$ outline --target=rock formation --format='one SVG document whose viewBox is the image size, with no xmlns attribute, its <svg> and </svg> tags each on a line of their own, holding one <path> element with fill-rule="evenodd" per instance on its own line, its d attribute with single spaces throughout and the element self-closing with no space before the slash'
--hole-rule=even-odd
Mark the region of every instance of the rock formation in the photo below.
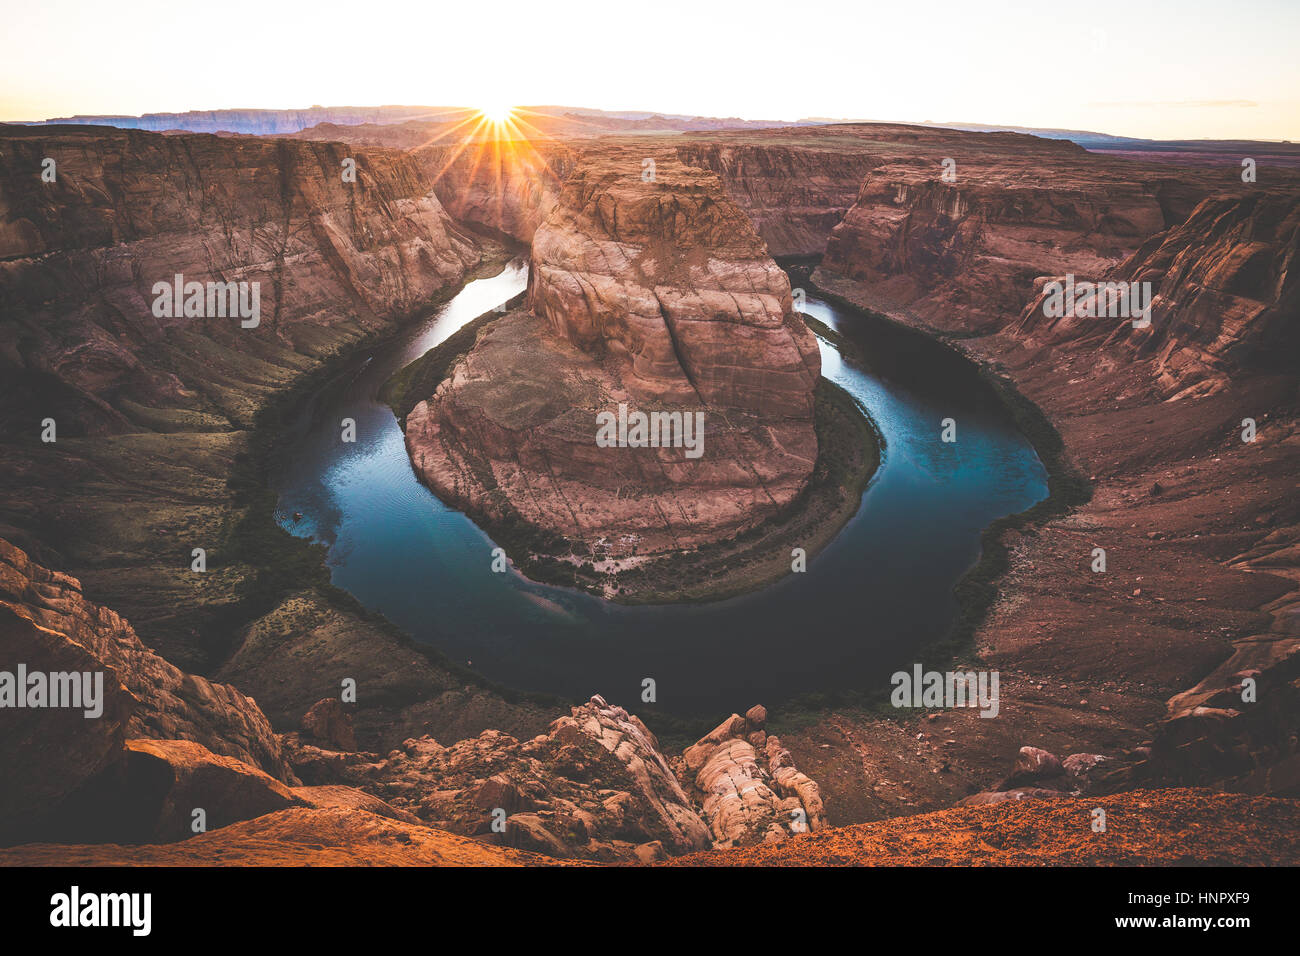
<svg viewBox="0 0 1300 956">
<path fill-rule="evenodd" d="M 243 761 L 285 782 L 296 782 L 282 757 L 280 741 L 255 703 L 232 687 L 180 671 L 142 644 L 129 624 L 114 611 L 86 600 L 76 579 L 33 563 L 23 551 L 0 539 L 0 669 L 11 672 L 21 663 L 31 671 L 103 671 L 107 700 L 102 718 L 84 719 L 79 711 L 68 716 L 67 737 L 59 737 L 45 719 L 60 723 L 66 715 L 56 711 L 6 711 L 6 719 L 24 720 L 30 735 L 10 728 L 2 737 L 12 764 L 46 768 L 45 753 L 64 753 L 81 768 L 74 777 L 43 792 L 48 800 L 69 792 L 116 757 L 126 737 L 193 740 L 216 753 Z M 28 786 L 43 785 L 40 772 L 22 776 Z M 84 752 L 93 745 L 98 757 Z"/>
<path fill-rule="evenodd" d="M 763 732 L 764 709 L 752 708 L 748 718 L 733 717 L 670 766 L 655 737 L 636 716 L 597 697 L 554 721 L 546 733 L 525 742 L 493 730 L 445 747 L 429 736 L 410 740 L 386 756 L 331 752 L 296 742 L 289 747 L 290 758 L 303 778 L 336 780 L 372 794 L 434 826 L 514 847 L 557 856 L 628 862 L 649 862 L 715 845 L 744 845 L 819 829 L 826 821 L 817 785 L 794 767 L 790 754 Z M 754 756 L 754 740 L 764 755 L 761 769 Z"/>
<path fill-rule="evenodd" d="M 744 717 L 734 714 L 685 752 L 679 762 L 679 774 L 690 781 L 700 801 L 716 847 L 723 848 L 784 841 L 790 835 L 819 830 L 827 823 L 818 785 L 794 767 L 793 758 L 776 737 L 765 733 L 766 710 L 760 705 L 750 709 Z"/>
<path fill-rule="evenodd" d="M 419 475 L 443 498 L 501 523 L 517 517 L 613 557 L 682 549 L 742 531 L 791 502 L 808 481 L 817 455 L 812 393 L 821 369 L 815 339 L 793 312 L 789 284 L 745 218 L 725 197 L 713 175 L 665 160 L 650 183 L 617 158 L 588 164 L 570 175 L 558 204 L 534 236 L 528 308 L 492 323 L 433 395 L 406 417 L 407 444 Z M 599 415 L 618 413 L 620 406 L 642 413 L 657 411 L 704 419 L 699 455 L 683 447 L 609 447 L 597 445 Z"/>
</svg>

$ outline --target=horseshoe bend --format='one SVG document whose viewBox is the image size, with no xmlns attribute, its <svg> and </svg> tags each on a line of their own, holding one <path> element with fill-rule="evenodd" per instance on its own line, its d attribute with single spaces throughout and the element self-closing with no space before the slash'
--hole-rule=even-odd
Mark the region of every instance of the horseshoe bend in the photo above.
<svg viewBox="0 0 1300 956">
<path fill-rule="evenodd" d="M 519 309 L 491 319 L 439 382 L 431 383 L 419 368 L 447 363 L 436 349 L 400 373 L 393 406 L 405 416 L 405 440 L 418 474 L 440 498 L 467 509 L 506 539 L 518 539 L 520 527 L 549 538 L 549 572 L 554 577 L 557 556 L 575 567 L 574 581 L 608 596 L 654 597 L 619 576 L 634 567 L 639 579 L 659 577 L 655 557 L 667 556 L 677 581 L 691 577 L 680 559 L 706 560 L 698 549 L 745 551 L 744 562 L 776 564 L 775 577 L 788 572 L 790 546 L 809 543 L 801 534 L 815 521 L 848 519 L 858 504 L 850 492 L 818 486 L 809 506 L 791 508 L 809 487 L 818 460 L 819 432 L 836 446 L 851 445 L 860 487 L 878 456 L 873 437 L 848 397 L 821 380 L 817 339 L 793 308 L 789 280 L 713 172 L 661 158 L 648 177 L 633 152 L 585 160 L 569 175 L 549 214 L 532 235 L 528 290 Z M 745 533 L 779 540 L 744 547 L 734 540 Z M 514 560 L 548 571 L 525 546 Z M 784 516 L 780 533 L 764 533 L 766 519 Z M 748 587 L 765 582 L 749 574 Z"/>
<path fill-rule="evenodd" d="M 1239 108 L 1186 106 L 1149 120 L 1151 137 L 1039 126 L 720 118 L 578 107 L 325 107 L 92 116 L 0 125 L 0 865 L 13 866 L 644 866 L 670 886 L 679 866 L 1270 866 L 1300 863 L 1300 281 L 1300 146 L 1216 124 Z"/>
</svg>

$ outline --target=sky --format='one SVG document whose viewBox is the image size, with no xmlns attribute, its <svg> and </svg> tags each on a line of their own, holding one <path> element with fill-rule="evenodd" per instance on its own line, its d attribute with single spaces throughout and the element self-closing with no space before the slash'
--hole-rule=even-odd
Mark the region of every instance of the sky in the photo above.
<svg viewBox="0 0 1300 956">
<path fill-rule="evenodd" d="M 763 119 L 822 117 L 1079 129 L 1158 139 L 1240 138 L 1300 141 L 1300 0 L 1092 0 L 1088 2 L 965 0 L 548 0 L 415 1 L 239 0 L 201 4 L 188 0 L 4 0 L 5 56 L 0 61 L 0 120 L 31 120 L 79 114 L 129 114 L 209 109 L 401 104 L 480 107 L 488 104 L 557 105 Z"/>
</svg>

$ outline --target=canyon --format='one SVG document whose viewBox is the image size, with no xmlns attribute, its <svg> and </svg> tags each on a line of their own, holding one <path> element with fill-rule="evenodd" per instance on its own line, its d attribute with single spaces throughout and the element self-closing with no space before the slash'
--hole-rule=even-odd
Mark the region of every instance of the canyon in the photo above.
<svg viewBox="0 0 1300 956">
<path fill-rule="evenodd" d="M 1248 835 L 1222 821 L 1253 813 L 1252 859 L 1294 861 L 1297 707 L 1297 279 L 1300 177 L 1263 165 L 1259 184 L 1242 184 L 1235 163 L 1157 163 L 1090 154 L 1069 142 L 878 123 L 537 143 L 480 166 L 443 145 L 399 149 L 334 142 L 56 128 L 0 131 L 0 353 L 4 371 L 0 592 L 6 659 L 106 672 L 106 717 L 94 729 L 37 714 L 6 742 L 5 766 L 26 768 L 0 815 L 7 842 L 40 809 L 39 845 L 0 851 L 3 862 L 201 859 L 356 861 L 534 863 L 559 857 L 611 862 L 729 863 L 964 862 L 988 851 L 951 838 L 953 820 L 999 835 L 991 862 L 1042 862 L 1046 833 L 1063 833 L 1080 791 L 1178 832 L 1212 819 L 1225 842 L 1195 850 L 1124 842 L 1102 849 L 1062 840 L 1060 862 L 1241 862 L 1225 848 Z M 504 238 L 533 245 L 527 301 L 486 323 L 442 384 L 407 414 L 408 441 L 425 481 L 471 505 L 529 501 L 524 518 L 595 539 L 643 518 L 582 457 L 561 411 L 578 407 L 590 436 L 596 409 L 623 398 L 747 410 L 706 444 L 766 464 L 761 486 L 723 473 L 685 475 L 685 515 L 635 529 L 653 550 L 735 531 L 795 498 L 812 473 L 818 348 L 794 312 L 790 283 L 768 256 L 819 257 L 807 286 L 938 338 L 981 364 L 1008 395 L 1041 408 L 1059 440 L 1049 504 L 1029 521 L 997 528 L 984 544 L 1000 565 L 963 659 L 1002 673 L 999 719 L 959 711 L 886 718 L 857 705 L 833 706 L 784 728 L 760 707 L 732 716 L 674 756 L 636 716 L 599 696 L 572 708 L 501 691 L 404 637 L 330 588 L 312 548 L 274 528 L 258 464 L 285 400 L 342 353 L 364 347 L 502 257 Z M 179 273 L 198 281 L 260 281 L 264 316 L 256 330 L 223 320 L 160 321 L 150 314 L 148 288 Z M 1042 314 L 1042 286 L 1063 275 L 1153 283 L 1153 326 Z M 1019 748 L 1028 743 L 1055 753 L 1106 757 L 1089 782 L 1004 777 Z M 680 500 L 670 469 L 650 473 L 629 462 L 653 501 Z M 199 791 L 217 827 L 177 844 Z M 602 504 L 587 514 L 560 506 L 567 480 Z M 338 680 L 347 674 L 366 688 L 354 706 L 337 704 Z M 559 476 L 559 491 L 532 498 L 530 469 Z M 709 484 L 725 493 L 716 512 L 688 496 Z M 193 546 L 214 556 L 204 577 L 188 571 Z M 57 183 L 38 184 L 42 158 L 56 159 Z M 58 441 L 40 443 L 37 422 L 56 419 Z M 356 190 L 338 178 L 344 159 L 356 159 Z M 655 159 L 656 189 L 640 179 L 645 158 Z M 1095 547 L 1107 552 L 1106 573 L 1089 570 Z M 87 801 L 106 810 L 75 826 Z M 724 338 L 700 317 L 725 315 Z"/>
</svg>

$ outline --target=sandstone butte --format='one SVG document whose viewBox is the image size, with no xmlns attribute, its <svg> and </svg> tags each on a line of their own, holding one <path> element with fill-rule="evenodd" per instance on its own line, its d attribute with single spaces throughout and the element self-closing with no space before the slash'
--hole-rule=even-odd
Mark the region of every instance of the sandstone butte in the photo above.
<svg viewBox="0 0 1300 956">
<path fill-rule="evenodd" d="M 551 143 L 498 169 L 436 146 L 407 152 L 342 145 L 66 128 L 0 130 L 0 279 L 3 285 L 0 505 L 0 644 L 55 667 L 105 669 L 106 718 L 91 736 L 80 719 L 3 735 L 3 768 L 24 767 L 24 786 L 5 788 L 0 830 L 36 840 L 83 791 L 111 812 L 67 842 L 2 850 L 6 862 L 151 859 L 396 861 L 404 835 L 445 860 L 519 859 L 530 848 L 587 860 L 643 861 L 707 839 L 710 862 L 1296 862 L 1294 803 L 1297 787 L 1297 449 L 1295 401 L 1300 177 L 1264 163 L 1260 184 L 1242 185 L 1235 164 L 1124 161 L 1024 136 L 857 123 L 814 129 L 689 135 L 676 142 Z M 1046 414 L 1089 493 L 1066 513 L 999 536 L 1007 566 L 970 654 L 1003 675 L 1003 704 L 996 722 L 957 712 L 891 721 L 837 710 L 778 741 L 747 715 L 734 715 L 685 753 L 670 757 L 620 708 L 595 700 L 565 713 L 496 695 L 306 585 L 266 575 L 257 555 L 235 549 L 200 591 L 182 570 L 193 531 L 241 527 L 250 506 L 228 483 L 251 448 L 251 419 L 305 373 L 452 288 L 487 254 L 465 221 L 530 241 L 550 222 L 573 170 L 622 158 L 638 174 L 643 156 L 710 170 L 774 255 L 823 253 L 816 286 L 942 337 L 999 373 Z M 161 323 L 148 314 L 148 278 L 180 271 L 202 278 L 262 277 L 264 324 L 247 337 L 218 324 Z M 1049 321 L 1035 305 L 1043 282 L 1063 275 L 1153 281 L 1160 310 L 1148 331 L 1072 316 Z M 1026 740 L 1068 756 L 1056 765 L 1100 769 L 1096 794 L 1073 798 L 1074 777 L 996 782 Z M 358 672 L 380 690 L 345 717 L 315 704 L 327 691 L 302 675 Z M 172 838 L 188 787 L 218 800 L 217 830 L 181 843 L 121 846 Z M 482 821 L 481 803 L 510 799 L 520 847 L 465 842 Z M 810 818 L 814 780 L 826 826 L 762 843 L 793 798 Z M 737 821 L 700 786 L 748 786 L 755 773 L 767 792 Z M 57 445 L 34 447 L 25 428 L 51 405 L 70 429 Z M 1134 823 L 1095 841 L 1081 809 L 1097 805 Z M 59 185 L 36 193 L 25 179 L 45 155 L 59 159 Z M 337 187 L 338 162 L 362 155 L 359 197 Z M 1079 572 L 1096 545 L 1110 552 L 1108 576 Z M 535 314 L 539 340 L 581 353 Z M 1259 704 L 1240 706 L 1243 677 L 1257 680 Z M 1242 418 L 1258 420 L 1257 441 L 1241 442 Z M 944 157 L 957 158 L 956 182 L 939 179 Z M 594 788 L 593 772 L 618 782 Z M 259 581 L 259 601 L 240 600 Z"/>
<path fill-rule="evenodd" d="M 613 558 L 684 549 L 742 532 L 790 503 L 806 485 L 817 459 L 813 392 L 821 371 L 816 339 L 793 310 L 790 284 L 747 219 L 726 196 L 716 175 L 669 160 L 658 164 L 649 182 L 629 154 L 584 162 L 570 173 L 551 211 L 534 233 L 526 308 L 492 322 L 434 393 L 406 416 L 406 439 L 417 473 L 444 499 L 498 522 L 518 517 Z M 598 447 L 597 414 L 616 413 L 620 405 L 642 412 L 703 413 L 703 453 L 693 457 L 683 447 Z"/>
</svg>

